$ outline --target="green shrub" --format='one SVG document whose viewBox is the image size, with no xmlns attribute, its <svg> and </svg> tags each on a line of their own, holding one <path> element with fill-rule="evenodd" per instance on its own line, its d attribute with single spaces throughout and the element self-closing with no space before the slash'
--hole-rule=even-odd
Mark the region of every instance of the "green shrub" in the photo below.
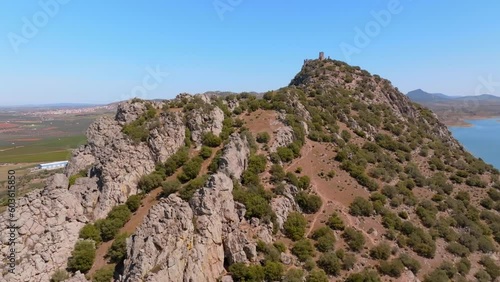
<svg viewBox="0 0 500 282">
<path fill-rule="evenodd" d="M 496 248 L 492 239 L 489 237 L 482 235 L 478 240 L 478 248 L 481 252 L 486 253 L 491 253 L 496 251 Z"/>
<path fill-rule="evenodd" d="M 335 253 L 331 252 L 328 252 L 321 255 L 317 263 L 320 268 L 324 270 L 327 274 L 337 276 L 340 272 L 341 268 L 341 264 L 340 261 Z"/>
<path fill-rule="evenodd" d="M 248 220 L 253 217 L 270 220 L 274 217 L 274 213 L 269 203 L 271 197 L 268 192 L 264 190 L 260 185 L 255 187 L 247 188 L 237 188 L 233 189 L 233 196 L 235 200 L 244 204 L 247 210 L 246 211 L 245 216 Z"/>
<path fill-rule="evenodd" d="M 283 226 L 285 235 L 291 239 L 295 241 L 296 241 L 304 237 L 305 231 L 306 231 L 307 221 L 303 215 L 297 212 L 293 212 L 288 215 L 288 216 Z"/>
<path fill-rule="evenodd" d="M 122 234 L 117 235 L 115 239 L 109 249 L 108 248 L 107 256 L 110 260 L 110 261 L 114 263 L 118 263 L 122 261 L 126 256 L 127 252 L 126 251 L 126 239 L 127 239 L 129 235 L 125 233 L 120 233 Z"/>
<path fill-rule="evenodd" d="M 391 261 L 382 261 L 379 266 L 378 268 L 380 273 L 388 276 L 397 278 L 400 277 L 405 267 L 402 262 L 398 259 L 395 259 Z"/>
<path fill-rule="evenodd" d="M 372 270 L 363 270 L 362 272 L 356 273 L 349 275 L 347 279 L 344 281 L 349 282 L 379 282 L 381 281 L 379 276 L 377 272 Z"/>
<path fill-rule="evenodd" d="M 65 270 L 63 269 L 59 269 L 53 274 L 50 280 L 50 282 L 62 282 L 70 278 L 70 277 L 69 273 Z"/>
<path fill-rule="evenodd" d="M 277 281 L 281 280 L 282 277 L 284 272 L 284 268 L 282 264 L 278 262 L 270 261 L 266 261 L 264 267 L 264 272 L 266 281 Z"/>
<path fill-rule="evenodd" d="M 282 253 L 286 251 L 286 247 L 284 243 L 282 242 L 274 242 L 273 245 L 278 251 Z"/>
<path fill-rule="evenodd" d="M 211 157 L 212 153 L 212 149 L 210 147 L 206 146 L 202 146 L 201 151 L 200 149 L 199 156 L 203 159 L 207 159 Z"/>
<path fill-rule="evenodd" d="M 240 282 L 247 281 L 263 281 L 265 278 L 265 274 L 264 269 L 262 266 L 258 265 L 253 265 L 247 266 L 243 263 L 234 263 L 229 267 L 229 271 L 234 281 L 242 281 Z"/>
<path fill-rule="evenodd" d="M 354 254 L 350 253 L 346 254 L 342 257 L 342 269 L 347 270 L 352 270 L 357 261 L 356 257 Z M 338 254 L 337 255 L 338 257 Z"/>
<path fill-rule="evenodd" d="M 160 187 L 162 180 L 163 182 L 164 176 L 161 174 L 156 172 L 150 173 L 152 174 L 142 176 L 139 181 L 138 184 L 138 188 L 144 192 L 147 193 L 154 189 L 158 187 Z"/>
<path fill-rule="evenodd" d="M 482 188 L 486 187 L 487 183 L 482 180 L 481 179 L 478 175 L 474 175 L 472 176 L 471 176 L 466 180 L 466 184 L 473 187 L 477 187 Z"/>
<path fill-rule="evenodd" d="M 278 183 L 284 180 L 286 176 L 286 174 L 282 166 L 278 165 L 279 164 L 274 164 L 273 166 L 272 164 L 270 171 L 271 177 L 271 181 L 274 183 Z"/>
<path fill-rule="evenodd" d="M 268 143 L 270 139 L 270 135 L 266 132 L 260 132 L 262 133 L 258 133 L 256 137 L 256 141 L 259 143 Z"/>
<path fill-rule="evenodd" d="M 251 155 L 249 158 L 247 170 L 257 174 L 264 172 L 266 168 L 267 160 L 265 156 L 263 155 Z"/>
<path fill-rule="evenodd" d="M 315 240 L 316 240 L 315 247 L 321 252 L 326 252 L 331 251 L 333 250 L 336 239 L 334 234 L 330 228 L 326 227 L 322 227 L 314 231 L 311 237 Z"/>
<path fill-rule="evenodd" d="M 384 242 L 374 247 L 370 250 L 370 255 L 373 259 L 380 260 L 386 260 L 390 257 L 391 253 L 391 246 Z"/>
<path fill-rule="evenodd" d="M 354 201 L 350 204 L 349 209 L 349 213 L 354 216 L 368 216 L 372 215 L 373 211 L 373 206 L 371 202 L 359 196 L 354 199 Z"/>
<path fill-rule="evenodd" d="M 399 259 L 403 264 L 406 267 L 416 275 L 417 274 L 421 267 L 420 263 L 415 259 L 411 257 L 407 254 L 404 253 L 400 255 Z"/>
<path fill-rule="evenodd" d="M 286 282 L 303 282 L 304 275 L 304 271 L 302 269 L 292 268 L 288 270 L 284 277 L 283 281 Z"/>
<path fill-rule="evenodd" d="M 327 275 L 323 270 L 319 269 L 318 269 L 310 272 L 306 278 L 306 282 L 328 282 L 329 280 Z"/>
<path fill-rule="evenodd" d="M 74 248 L 68 261 L 68 270 L 74 272 L 79 271 L 85 273 L 90 270 L 94 262 L 96 254 L 95 244 L 91 241 L 83 240 L 81 241 L 77 241 Z"/>
<path fill-rule="evenodd" d="M 199 177 L 198 177 L 190 181 L 180 190 L 179 195 L 180 198 L 186 201 L 189 201 L 193 196 L 196 191 L 204 186 L 208 179 L 208 175 L 204 175 Z"/>
<path fill-rule="evenodd" d="M 167 159 L 163 166 L 165 176 L 170 176 L 174 174 L 178 168 L 179 168 L 185 164 L 189 159 L 189 151 L 187 147 L 182 147 L 173 155 Z"/>
<path fill-rule="evenodd" d="M 494 260 L 491 257 L 487 256 L 483 256 L 480 260 L 480 264 L 483 265 L 483 266 L 485 270 L 491 277 L 493 281 L 498 277 L 500 276 L 500 266 L 496 264 Z"/>
<path fill-rule="evenodd" d="M 80 231 L 79 234 L 79 238 L 84 239 L 89 239 L 94 240 L 95 243 L 98 244 L 101 242 L 101 238 L 100 231 L 94 224 L 88 223 L 90 224 L 86 224 Z"/>
<path fill-rule="evenodd" d="M 221 138 L 215 135 L 211 132 L 206 132 L 208 133 L 204 133 L 202 137 L 202 144 L 207 146 L 210 147 L 218 147 L 221 143 L 222 142 Z"/>
<path fill-rule="evenodd" d="M 297 193 L 295 197 L 295 199 L 297 203 L 301 208 L 304 213 L 310 214 L 318 212 L 322 205 L 322 201 L 320 197 L 316 195 L 310 195 L 305 192 L 301 191 L 301 192 Z"/>
<path fill-rule="evenodd" d="M 162 182 L 162 196 L 167 197 L 171 194 L 175 193 L 178 191 L 182 184 L 176 178 L 175 180 L 167 181 Z"/>
<path fill-rule="evenodd" d="M 477 280 L 479 282 L 488 282 L 493 281 L 491 276 L 484 270 L 479 270 L 474 276 Z"/>
<path fill-rule="evenodd" d="M 149 136 L 149 131 L 145 124 L 147 120 L 143 117 L 139 117 L 138 119 L 134 121 L 123 126 L 122 131 L 125 134 L 136 144 L 140 143 L 141 142 L 145 142 Z"/>
<path fill-rule="evenodd" d="M 131 212 L 133 212 L 137 211 L 141 204 L 142 195 L 131 195 L 127 200 L 125 204 Z"/>
<path fill-rule="evenodd" d="M 108 282 L 112 281 L 114 274 L 114 268 L 116 268 L 112 265 L 107 265 L 109 266 L 105 266 L 102 268 L 97 270 L 93 276 L 92 279 L 93 282 Z"/>
<path fill-rule="evenodd" d="M 357 252 L 362 250 L 364 246 L 365 242 L 365 239 L 363 233 L 351 227 L 347 227 L 342 234 L 342 236 L 350 249 Z"/>
<path fill-rule="evenodd" d="M 345 226 L 344 222 L 336 212 L 333 212 L 328 219 L 326 224 L 332 229 L 335 230 L 344 230 Z"/>
<path fill-rule="evenodd" d="M 470 271 L 471 267 L 471 263 L 466 257 L 462 257 L 455 265 L 457 270 L 460 274 L 464 276 L 468 274 Z"/>
<path fill-rule="evenodd" d="M 454 277 L 457 272 L 457 270 L 454 265 L 454 264 L 448 261 L 443 261 L 445 262 L 442 262 L 438 269 L 443 270 L 450 279 Z"/>
<path fill-rule="evenodd" d="M 466 247 L 456 242 L 452 242 L 446 246 L 446 250 L 450 253 L 460 257 L 468 256 L 470 253 L 469 249 Z"/>
<path fill-rule="evenodd" d="M 294 158 L 294 153 L 290 148 L 286 147 L 278 147 L 277 149 L 277 153 L 281 161 L 286 163 L 292 161 Z"/>
<path fill-rule="evenodd" d="M 424 282 L 448 282 L 450 281 L 448 277 L 446 272 L 444 270 L 437 268 L 439 269 L 436 269 L 430 273 L 424 276 Z"/>
<path fill-rule="evenodd" d="M 300 179 L 299 180 L 298 187 L 299 188 L 303 190 L 304 190 L 309 188 L 310 184 L 311 181 L 309 176 L 302 176 L 298 178 Z"/>
<path fill-rule="evenodd" d="M 310 241 L 306 239 L 301 239 L 294 244 L 291 250 L 292 254 L 294 254 L 299 260 L 303 262 L 314 255 L 314 248 Z"/>
<path fill-rule="evenodd" d="M 180 182 L 185 183 L 196 178 L 200 172 L 203 161 L 203 159 L 202 158 L 198 156 L 193 158 L 185 163 L 182 168 L 182 173 L 180 173 L 177 177 Z"/>
<path fill-rule="evenodd" d="M 106 242 L 111 240 L 115 237 L 119 230 L 123 225 L 121 221 L 120 220 L 102 219 L 101 220 L 97 220 L 95 223 L 96 228 L 98 228 L 100 232 L 100 234 L 102 241 Z"/>
<path fill-rule="evenodd" d="M 111 211 L 107 214 L 107 219 L 112 220 L 116 220 L 121 223 L 119 224 L 122 226 L 129 220 L 131 216 L 131 212 L 126 205 L 119 205 L 114 207 L 113 207 Z"/>
</svg>

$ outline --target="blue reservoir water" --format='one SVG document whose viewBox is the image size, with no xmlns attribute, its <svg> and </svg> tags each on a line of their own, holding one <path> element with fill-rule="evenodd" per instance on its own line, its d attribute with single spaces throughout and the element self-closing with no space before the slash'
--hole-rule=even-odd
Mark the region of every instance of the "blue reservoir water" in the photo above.
<svg viewBox="0 0 500 282">
<path fill-rule="evenodd" d="M 451 127 L 449 128 L 455 138 L 471 153 L 475 156 L 482 159 L 487 163 L 491 164 L 500 170 L 500 118 L 493 118 L 495 119 L 472 120 L 465 121 L 473 125 L 472 127 Z"/>
</svg>

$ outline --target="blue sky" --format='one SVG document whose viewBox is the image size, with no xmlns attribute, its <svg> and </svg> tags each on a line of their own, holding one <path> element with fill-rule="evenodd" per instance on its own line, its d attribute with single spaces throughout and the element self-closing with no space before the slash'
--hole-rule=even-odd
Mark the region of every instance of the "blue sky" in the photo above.
<svg viewBox="0 0 500 282">
<path fill-rule="evenodd" d="M 366 1 L 356 0 L 323 1 L 273 0 L 152 0 L 148 1 L 116 0 L 103 1 L 91 0 L 2 0 L 0 7 L 0 105 L 36 103 L 73 102 L 107 103 L 138 95 L 144 98 L 171 98 L 182 92 L 195 93 L 211 90 L 250 91 L 266 91 L 286 86 L 299 70 L 305 58 L 315 58 L 320 50 L 335 59 L 343 60 L 389 79 L 403 92 L 419 88 L 432 92 L 440 92 L 453 95 L 472 95 L 478 92 L 500 94 L 500 65 L 500 1 L 486 0 L 479 3 L 470 1 L 378 0 Z M 486 81 L 490 80 L 488 87 L 483 87 Z"/>
</svg>

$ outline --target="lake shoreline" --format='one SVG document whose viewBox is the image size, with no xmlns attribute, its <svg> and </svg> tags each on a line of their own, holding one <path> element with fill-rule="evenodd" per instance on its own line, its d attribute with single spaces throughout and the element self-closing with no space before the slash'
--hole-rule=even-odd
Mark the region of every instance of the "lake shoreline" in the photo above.
<svg viewBox="0 0 500 282">
<path fill-rule="evenodd" d="M 488 116 L 480 117 L 476 116 L 472 116 L 470 117 L 463 117 L 458 120 L 448 120 L 444 119 L 442 122 L 448 127 L 458 127 L 467 128 L 472 127 L 475 125 L 466 121 L 475 121 L 484 120 L 497 119 L 498 122 L 500 122 L 500 116 Z"/>
</svg>

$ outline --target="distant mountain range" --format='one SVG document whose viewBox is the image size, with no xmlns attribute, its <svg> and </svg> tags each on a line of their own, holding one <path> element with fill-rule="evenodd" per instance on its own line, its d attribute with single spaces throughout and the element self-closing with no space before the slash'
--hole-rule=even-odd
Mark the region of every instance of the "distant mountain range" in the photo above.
<svg viewBox="0 0 500 282">
<path fill-rule="evenodd" d="M 485 94 L 472 96 L 456 96 L 448 95 L 440 93 L 428 93 L 421 89 L 411 91 L 406 94 L 413 102 L 422 103 L 444 102 L 454 100 L 472 100 L 472 99 L 484 101 L 490 100 L 493 101 L 500 101 L 500 97 L 489 94 Z"/>
<path fill-rule="evenodd" d="M 80 103 L 54 103 L 50 104 L 32 104 L 20 105 L 4 106 L 0 106 L 0 108 L 6 109 L 11 108 L 34 108 L 41 109 L 39 108 L 48 109 L 53 109 L 74 108 L 86 108 L 91 107 L 102 106 L 105 104 L 100 104 Z"/>
<path fill-rule="evenodd" d="M 407 93 L 407 95 L 413 102 L 418 103 L 434 111 L 445 124 L 450 125 L 466 125 L 465 119 L 477 119 L 493 117 L 500 117 L 500 97 L 489 94 L 485 94 L 470 96 L 456 96 L 439 93 L 428 93 L 421 89 L 417 89 Z"/>
</svg>

